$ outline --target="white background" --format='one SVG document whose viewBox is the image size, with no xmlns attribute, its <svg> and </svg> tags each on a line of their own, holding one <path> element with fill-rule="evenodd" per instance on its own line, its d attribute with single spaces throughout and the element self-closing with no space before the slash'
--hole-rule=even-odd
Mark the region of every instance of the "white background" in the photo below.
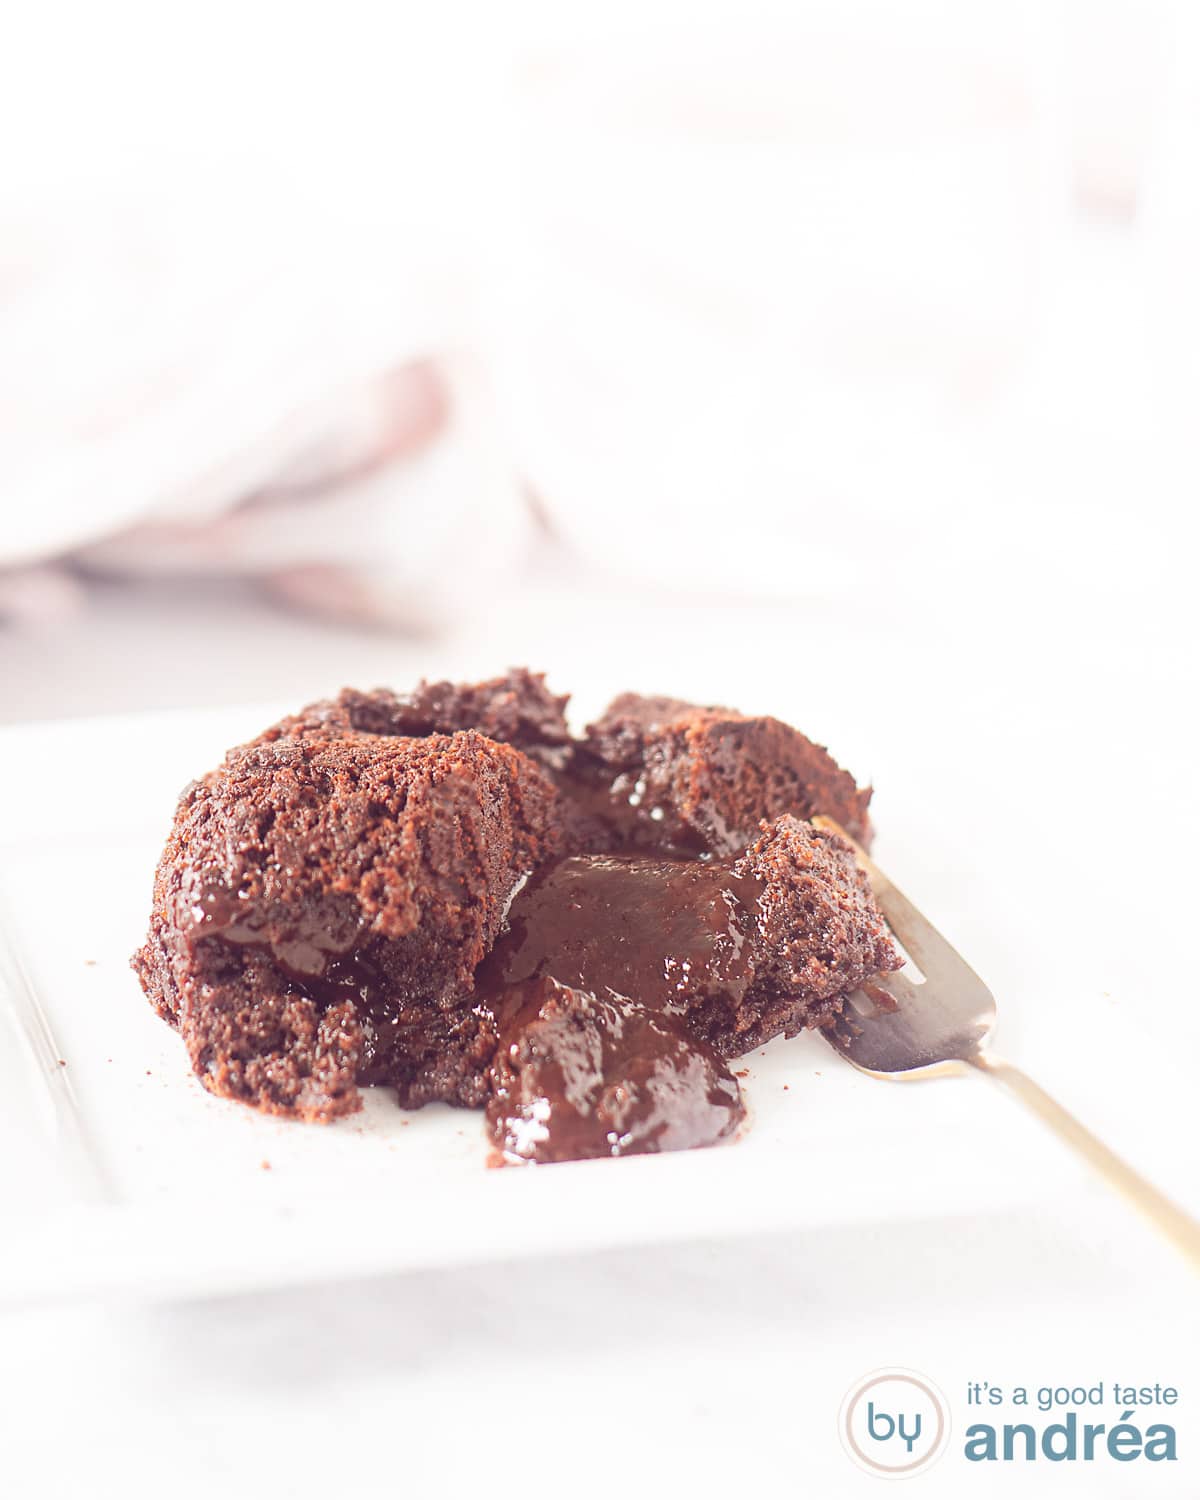
<svg viewBox="0 0 1200 1500">
<path fill-rule="evenodd" d="M 1153 1070 L 1091 1072 L 1081 995 L 1134 1015 L 1185 1071 L 1195 1048 L 1195 533 L 1200 328 L 1200 52 L 1190 8 L 1166 6 L 678 6 L 590 11 L 577 7 L 39 7 L 1 59 L 0 541 L 12 618 L 0 634 L 0 714 L 11 720 L 320 695 L 341 685 L 488 674 L 524 660 L 583 695 L 583 714 L 626 686 L 791 713 L 878 790 L 879 855 L 916 897 L 953 890 L 933 911 L 1000 991 L 1004 1046 L 1151 1168 L 1158 1131 L 1197 1182 L 1195 1101 Z M 838 1446 L 834 1418 L 845 1390 L 872 1367 L 903 1364 L 932 1376 L 963 1418 L 964 1381 L 1176 1383 L 1181 1462 L 966 1473 L 955 1449 L 916 1486 L 1085 1496 L 1197 1493 L 1196 1280 L 1080 1171 L 1060 1206 L 889 1223 L 443 1271 L 184 1304 L 24 1307 L 0 1320 L 0 1434 L 15 1494 L 325 1493 L 336 1486 L 692 1494 L 871 1493 Z M 97 555 L 86 582 L 55 559 L 144 518 L 219 514 L 305 404 L 411 357 L 450 358 L 471 371 L 436 460 L 385 483 L 353 527 L 336 523 L 177 554 Z M 280 612 L 259 590 L 266 546 L 299 563 L 335 554 L 429 629 L 422 635 Z M 1031 1007 L 1049 965 L 1066 999 Z M 526 519 L 532 489 L 551 534 Z"/>
</svg>

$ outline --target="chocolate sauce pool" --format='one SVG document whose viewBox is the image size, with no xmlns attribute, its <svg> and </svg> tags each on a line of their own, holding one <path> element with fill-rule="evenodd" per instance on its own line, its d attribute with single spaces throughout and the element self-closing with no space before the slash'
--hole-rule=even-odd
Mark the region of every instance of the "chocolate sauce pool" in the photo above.
<svg viewBox="0 0 1200 1500">
<path fill-rule="evenodd" d="M 506 931 L 476 975 L 476 1002 L 491 1018 L 498 1034 L 488 1118 L 491 1137 L 505 1159 L 550 1161 L 684 1149 L 714 1144 L 735 1131 L 745 1114 L 737 1083 L 716 1050 L 688 1030 L 680 1019 L 688 1008 L 709 998 L 737 1005 L 753 977 L 749 940 L 762 882 L 719 864 L 616 856 L 580 856 L 564 860 L 536 878 L 513 902 Z"/>
<path fill-rule="evenodd" d="M 546 1162 L 679 1150 L 715 1144 L 735 1131 L 745 1115 L 738 1085 L 720 1056 L 704 1042 L 694 1038 L 670 1015 L 611 995 L 602 998 L 540 977 L 506 991 L 509 1008 L 492 1065 L 493 1095 L 487 1106 L 488 1131 L 503 1160 Z"/>
</svg>

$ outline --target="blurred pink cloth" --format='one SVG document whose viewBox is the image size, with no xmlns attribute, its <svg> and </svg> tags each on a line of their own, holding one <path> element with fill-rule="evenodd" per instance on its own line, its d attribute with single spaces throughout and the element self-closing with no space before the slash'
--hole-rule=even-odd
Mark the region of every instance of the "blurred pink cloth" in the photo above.
<svg viewBox="0 0 1200 1500">
<path fill-rule="evenodd" d="M 1074 467 L 1081 444 L 1054 413 L 1070 400 L 1085 427 L 1112 431 L 1093 377 L 1107 368 L 1078 336 L 1100 320 L 1071 297 L 1080 284 L 1071 217 L 1080 207 L 1128 223 L 1137 211 L 1166 14 L 1114 0 L 1097 26 L 1089 6 L 1016 3 L 722 0 L 699 13 L 679 0 L 617 0 L 603 7 L 471 10 L 471 26 L 438 8 L 395 14 L 359 30 L 333 6 L 237 19 L 232 35 L 206 28 L 185 61 L 148 71 L 106 17 L 63 58 L 53 23 L 39 22 L 60 86 L 47 92 L 42 68 L 0 62 L 0 134 L 21 142 L 0 214 L 0 613 L 69 610 L 85 574 L 241 575 L 303 608 L 403 625 L 433 626 L 514 573 L 532 532 L 524 485 L 574 554 L 640 586 L 796 595 L 864 571 L 867 533 L 880 582 L 932 555 L 967 503 L 1004 523 L 1042 504 L 1029 477 Z M 1178 162 L 1146 197 L 1157 274 L 1132 291 L 1130 324 L 1151 307 L 1169 387 L 1200 345 L 1178 307 L 1193 278 L 1196 135 L 1191 106 L 1177 110 Z M 1195 43 L 1174 49 L 1191 88 L 1200 74 Z M 1074 68 L 1070 88 L 1052 65 L 1064 45 Z M 282 29 L 290 66 L 274 66 Z M 1196 462 L 1181 439 L 1175 467 Z"/>
<path fill-rule="evenodd" d="M 12 527 L 0 536 L 0 616 L 42 618 L 63 614 L 79 606 L 85 576 L 239 576 L 253 579 L 280 601 L 325 615 L 423 629 L 440 622 L 459 598 L 514 557 L 532 523 L 500 452 L 480 431 L 473 417 L 481 403 L 476 380 L 460 362 L 420 358 L 362 380 L 357 386 L 301 408 L 212 470 L 197 452 L 195 479 L 176 490 L 140 493 L 141 506 L 105 508 L 89 502 L 87 452 L 79 456 L 76 484 L 42 520 L 44 555 L 22 550 Z M 124 419 L 151 447 L 155 440 L 155 416 L 132 405 Z"/>
<path fill-rule="evenodd" d="M 288 69 L 276 68 L 277 24 L 238 13 L 236 36 L 206 30 L 186 59 L 163 58 L 158 72 L 100 27 L 86 68 L 82 36 L 65 59 L 51 25 L 30 14 L 27 38 L 53 52 L 58 83 L 52 104 L 23 70 L 0 58 L 0 134 L 23 141 L 0 197 L 0 614 L 32 615 L 70 610 L 87 575 L 240 575 L 305 608 L 400 625 L 434 626 L 518 559 L 532 526 L 478 355 L 469 246 L 442 201 L 459 174 L 434 27 L 423 55 L 377 52 L 331 11 L 327 34 L 287 12 Z M 463 200 L 477 212 L 477 189 L 463 180 Z"/>
</svg>

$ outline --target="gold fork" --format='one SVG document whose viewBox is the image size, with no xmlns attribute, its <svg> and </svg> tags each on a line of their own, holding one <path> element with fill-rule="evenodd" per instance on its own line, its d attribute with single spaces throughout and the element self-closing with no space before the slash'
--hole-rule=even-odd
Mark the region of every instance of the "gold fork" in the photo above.
<svg viewBox="0 0 1200 1500">
<path fill-rule="evenodd" d="M 853 848 L 887 922 L 924 982 L 914 983 L 903 971 L 874 977 L 823 1032 L 833 1047 L 856 1067 L 874 1076 L 898 1079 L 922 1079 L 960 1072 L 963 1066 L 978 1070 L 1011 1092 L 1130 1201 L 1200 1269 L 1200 1224 L 1140 1175 L 1022 1071 L 990 1050 L 988 1043 L 996 1022 L 996 1003 L 988 987 L 836 821 L 819 815 L 811 821 L 843 837 Z"/>
</svg>

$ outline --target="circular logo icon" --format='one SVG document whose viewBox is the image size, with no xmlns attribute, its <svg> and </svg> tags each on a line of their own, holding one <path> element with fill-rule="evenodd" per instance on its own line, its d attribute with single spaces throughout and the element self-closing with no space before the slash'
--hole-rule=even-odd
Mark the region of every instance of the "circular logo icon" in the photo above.
<svg viewBox="0 0 1200 1500">
<path fill-rule="evenodd" d="M 856 1383 L 844 1398 L 839 1415 L 839 1434 L 848 1455 L 862 1470 L 883 1478 L 909 1478 L 929 1468 L 943 1454 L 950 1437 L 949 1405 L 941 1391 L 926 1377 L 908 1369 L 892 1367 L 872 1371 Z"/>
</svg>

